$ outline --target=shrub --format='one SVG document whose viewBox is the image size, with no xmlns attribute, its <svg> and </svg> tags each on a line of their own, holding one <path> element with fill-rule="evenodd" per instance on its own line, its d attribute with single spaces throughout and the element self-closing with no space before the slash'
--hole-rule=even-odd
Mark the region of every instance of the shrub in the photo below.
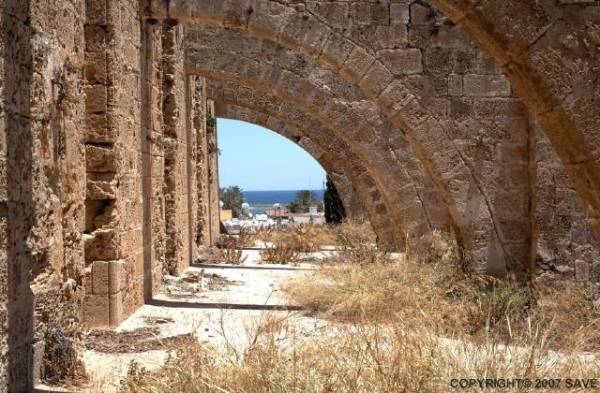
<svg viewBox="0 0 600 393">
<path fill-rule="evenodd" d="M 247 257 L 243 255 L 243 244 L 241 238 L 230 235 L 224 235 L 219 238 L 219 241 L 217 245 L 219 249 L 218 250 L 216 257 L 218 263 L 229 263 L 238 265 L 243 263 Z"/>
<path fill-rule="evenodd" d="M 291 263 L 294 264 L 298 262 L 299 258 L 298 252 L 294 248 L 283 242 L 276 242 L 275 244 L 271 245 L 260 251 L 260 254 L 262 262 L 270 264 L 287 264 Z"/>
</svg>

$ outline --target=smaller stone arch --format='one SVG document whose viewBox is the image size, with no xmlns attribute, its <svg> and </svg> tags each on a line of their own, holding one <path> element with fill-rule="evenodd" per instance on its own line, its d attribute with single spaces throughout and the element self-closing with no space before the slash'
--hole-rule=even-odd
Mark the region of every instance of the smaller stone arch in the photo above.
<svg viewBox="0 0 600 393">
<path fill-rule="evenodd" d="M 304 129 L 306 134 L 312 137 L 311 141 L 319 145 L 318 149 L 323 152 L 327 152 L 327 156 L 333 156 L 332 162 L 345 163 L 346 172 L 351 176 L 353 186 L 362 202 L 367 217 L 372 224 L 379 239 L 381 245 L 387 248 L 393 247 L 393 239 L 389 236 L 394 233 L 396 224 L 386 212 L 387 207 L 381 199 L 381 194 L 377 189 L 376 183 L 371 179 L 369 172 L 356 157 L 352 156 L 349 150 L 323 126 L 313 122 L 301 123 L 294 123 L 289 116 L 291 108 L 279 109 L 277 102 L 255 94 L 250 90 L 233 84 L 214 80 L 209 82 L 208 95 L 220 103 L 230 103 L 264 114 L 257 119 L 256 123 L 273 130 L 287 130 L 292 123 L 296 130 Z M 295 138 L 301 135 L 294 131 Z M 323 155 L 320 160 L 325 160 Z M 235 92 L 243 92 L 239 95 Z"/>
<path fill-rule="evenodd" d="M 349 218 L 360 218 L 363 214 L 362 202 L 353 188 L 352 181 L 341 163 L 330 159 L 328 155 L 314 142 L 304 132 L 282 123 L 282 127 L 272 131 L 282 136 L 303 149 L 313 157 L 326 171 L 333 181 L 340 194 L 344 208 Z M 260 113 L 254 110 L 241 106 L 215 101 L 216 117 L 242 121 L 259 125 L 273 124 L 274 122 L 269 120 L 269 115 L 265 113 Z"/>
</svg>

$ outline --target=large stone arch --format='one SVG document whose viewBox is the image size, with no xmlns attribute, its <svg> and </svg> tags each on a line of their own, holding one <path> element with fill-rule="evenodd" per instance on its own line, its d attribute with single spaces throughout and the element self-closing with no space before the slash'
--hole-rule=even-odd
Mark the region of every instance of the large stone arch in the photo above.
<svg viewBox="0 0 600 393">
<path fill-rule="evenodd" d="M 600 3 L 596 1 L 534 1 L 520 0 L 500 3 L 491 1 L 450 0 L 431 0 L 489 55 L 496 61 L 531 114 L 544 129 L 584 204 L 596 234 L 600 237 L 600 113 L 600 61 L 598 55 L 600 40 Z"/>
<path fill-rule="evenodd" d="M 443 206 L 436 197 L 435 192 L 424 171 L 406 143 L 401 143 L 402 136 L 393 131 L 393 127 L 362 94 L 359 90 L 337 78 L 335 74 L 321 68 L 311 74 L 312 67 L 320 67 L 308 59 L 303 58 L 292 52 L 288 52 L 289 56 L 283 62 L 291 68 L 270 66 L 247 56 L 269 56 L 272 52 L 286 49 L 266 42 L 270 47 L 259 54 L 261 41 L 249 42 L 231 32 L 222 37 L 218 29 L 200 29 L 188 34 L 188 72 L 200 74 L 209 78 L 234 81 L 260 91 L 266 95 L 273 95 L 308 114 L 308 118 L 324 124 L 348 144 L 361 160 L 374 168 L 374 178 L 386 199 L 392 215 L 398 226 L 404 227 L 400 234 L 399 243 L 409 233 L 417 238 L 432 226 L 444 221 L 439 216 L 444 215 Z M 380 132 L 391 138 L 396 138 L 393 144 L 374 136 Z M 327 102 L 335 102 L 340 105 L 328 112 L 323 110 Z M 291 70 L 296 61 L 305 74 L 295 74 Z M 293 92 L 294 86 L 300 86 L 299 95 Z M 428 222 L 427 227 L 419 229 L 417 225 Z M 433 201 L 425 201 L 424 193 Z M 406 231 L 407 225 L 412 225 L 412 230 Z M 275 84 L 271 79 L 278 79 Z"/>
<path fill-rule="evenodd" d="M 339 191 L 343 206 L 349 217 L 358 217 L 362 216 L 363 204 L 360 198 L 354 189 L 353 183 L 347 169 L 342 166 L 339 161 L 330 159 L 330 155 L 326 154 L 320 147 L 307 136 L 305 131 L 296 128 L 281 121 L 281 126 L 276 129 L 268 128 L 272 131 L 284 137 L 304 150 L 323 167 L 332 180 L 335 186 Z M 271 115 L 249 108 L 234 104 L 215 101 L 216 116 L 220 118 L 242 121 L 259 125 L 266 128 L 279 121 L 270 120 Z"/>
<path fill-rule="evenodd" d="M 196 2 L 178 2 L 167 6 L 156 1 L 151 10 L 153 17 L 170 17 L 190 25 L 197 23 L 236 29 L 246 34 L 277 42 L 325 65 L 362 90 L 403 133 L 433 181 L 440 196 L 446 204 L 458 229 L 459 237 L 471 251 L 476 268 L 501 274 L 507 267 L 519 269 L 530 256 L 529 202 L 522 191 L 527 189 L 526 181 L 511 185 L 511 195 L 501 195 L 505 189 L 506 173 L 494 173 L 495 161 L 516 159 L 518 168 L 507 170 L 521 172 L 515 177 L 527 178 L 527 170 L 523 153 L 515 153 L 527 145 L 527 121 L 520 121 L 518 125 L 520 136 L 514 139 L 501 139 L 516 125 L 487 118 L 484 126 L 474 115 L 457 127 L 448 114 L 448 102 L 441 102 L 442 110 L 431 101 L 427 102 L 428 89 L 436 88 L 436 79 L 423 72 L 423 49 L 408 47 L 405 16 L 408 12 L 407 4 L 393 4 L 407 9 L 399 10 L 386 4 L 365 2 L 326 4 L 319 2 L 304 4 L 286 4 L 258 0 L 254 1 Z M 483 86 L 479 86 L 480 79 L 469 80 L 469 91 L 474 97 L 487 95 L 509 101 L 511 93 L 503 77 L 497 72 L 483 79 Z M 486 128 L 496 142 L 491 149 L 478 149 L 479 131 Z M 453 30 L 445 39 L 464 46 L 474 46 Z M 452 108 L 458 114 L 475 106 L 473 102 L 465 103 L 459 100 Z M 512 114 L 520 111 L 518 102 L 503 102 L 502 108 Z M 517 206 L 508 215 L 499 208 L 502 203 Z M 388 48 L 370 47 L 364 42 L 385 42 Z M 336 23 L 338 7 L 347 11 Z M 484 111 L 495 103 L 483 102 L 479 108 Z M 447 74 L 443 83 L 446 90 L 452 82 Z M 477 65 L 490 63 L 487 58 L 480 58 Z M 490 175 L 492 170 L 492 182 L 481 181 Z M 413 39 L 419 44 L 419 37 Z"/>
</svg>

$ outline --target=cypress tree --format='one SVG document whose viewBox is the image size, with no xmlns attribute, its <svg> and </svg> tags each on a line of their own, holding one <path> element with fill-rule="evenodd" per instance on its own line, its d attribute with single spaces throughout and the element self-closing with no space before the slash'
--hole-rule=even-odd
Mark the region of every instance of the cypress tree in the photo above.
<svg viewBox="0 0 600 393">
<path fill-rule="evenodd" d="M 327 223 L 334 224 L 338 224 L 342 222 L 346 218 L 346 214 L 345 209 L 335 186 L 333 182 L 329 176 L 327 176 L 326 183 L 326 189 L 324 193 L 324 202 L 325 218 Z"/>
</svg>

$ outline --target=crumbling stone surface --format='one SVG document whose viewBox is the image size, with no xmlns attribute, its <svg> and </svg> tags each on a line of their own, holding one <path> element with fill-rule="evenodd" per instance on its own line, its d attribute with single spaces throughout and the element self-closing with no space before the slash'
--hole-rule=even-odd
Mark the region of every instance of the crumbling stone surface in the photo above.
<svg viewBox="0 0 600 393">
<path fill-rule="evenodd" d="M 332 174 L 346 205 L 362 206 L 384 246 L 401 249 L 438 230 L 452 232 L 475 268 L 492 274 L 523 273 L 532 266 L 561 280 L 600 281 L 600 132 L 599 1 L 548 2 L 427 0 L 354 1 L 196 0 L 4 0 L 0 5 L 0 379 L 0 392 L 28 392 L 50 353 L 43 350 L 58 337 L 74 343 L 80 329 L 116 325 L 161 289 L 164 273 L 181 273 L 202 248 L 214 244 L 219 232 L 216 116 L 224 116 L 254 122 L 275 130 L 309 151 Z"/>
</svg>

